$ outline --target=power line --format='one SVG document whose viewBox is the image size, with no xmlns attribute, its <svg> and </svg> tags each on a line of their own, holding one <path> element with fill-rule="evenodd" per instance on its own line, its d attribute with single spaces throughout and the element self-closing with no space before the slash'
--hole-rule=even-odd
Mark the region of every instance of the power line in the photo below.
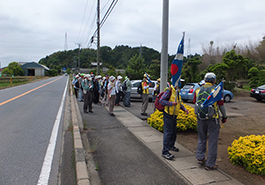
<svg viewBox="0 0 265 185">
<path fill-rule="evenodd" d="M 113 0 L 110 6 L 104 16 L 100 23 L 100 28 L 103 26 L 110 14 L 112 12 L 118 1 L 119 0 Z M 90 40 L 90 41 L 87 45 L 88 48 L 91 47 L 92 43 L 94 42 L 94 38 L 95 38 L 97 31 L 98 33 L 98 28 L 97 28 L 94 33 Z"/>
</svg>

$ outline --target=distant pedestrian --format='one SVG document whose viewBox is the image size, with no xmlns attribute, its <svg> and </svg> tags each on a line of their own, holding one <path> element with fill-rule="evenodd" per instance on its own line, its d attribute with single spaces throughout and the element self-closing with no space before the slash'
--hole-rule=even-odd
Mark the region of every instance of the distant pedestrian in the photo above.
<svg viewBox="0 0 265 185">
<path fill-rule="evenodd" d="M 111 116 L 115 116 L 113 112 L 114 108 L 116 95 L 115 88 L 115 77 L 113 76 L 112 75 L 109 79 L 108 87 L 108 91 L 109 107 L 109 113 Z"/>
<path fill-rule="evenodd" d="M 122 91 L 122 87 L 120 86 L 122 86 L 121 82 L 122 78 L 123 77 L 119 75 L 117 78 L 116 82 L 115 83 L 115 89 L 116 93 L 115 106 L 120 106 L 119 101 L 120 103 L 120 98 Z"/>
<path fill-rule="evenodd" d="M 79 87 L 78 84 L 79 86 L 78 81 L 79 76 L 77 75 L 76 75 L 73 80 L 72 83 L 72 84 L 74 87 L 74 93 L 76 98 L 78 98 L 78 91 Z"/>
<path fill-rule="evenodd" d="M 82 85 L 84 97 L 84 102 L 83 109 L 84 113 L 88 113 L 88 110 L 87 110 L 89 107 L 89 112 L 92 113 L 93 113 L 92 108 L 92 100 L 93 86 L 93 82 L 91 77 L 88 73 L 88 75 L 85 75 L 83 82 L 82 80 Z"/>
<path fill-rule="evenodd" d="M 149 99 L 149 89 L 150 85 L 147 79 L 147 75 L 145 73 L 144 76 L 142 83 L 141 81 L 142 93 L 142 100 L 141 115 L 146 116 L 147 116 L 146 109 L 147 111 Z"/>
<path fill-rule="evenodd" d="M 130 98 L 132 85 L 130 79 L 131 79 L 131 75 L 127 75 L 127 77 L 125 77 L 125 81 L 122 83 L 126 83 L 126 87 L 128 88 L 124 91 L 124 98 L 123 103 L 125 107 L 130 107 L 131 103 L 130 105 Z"/>
<path fill-rule="evenodd" d="M 181 99 L 178 91 L 171 85 L 170 87 L 166 89 L 165 93 L 162 96 L 159 101 L 159 102 L 166 107 L 164 107 L 163 116 L 164 121 L 163 132 L 163 145 L 162 156 L 169 160 L 171 160 L 175 157 L 168 151 L 173 151 L 177 152 L 180 150 L 175 145 L 176 140 L 177 136 L 177 117 L 179 113 L 180 110 L 184 111 L 187 115 L 189 113 L 187 109 L 181 104 Z"/>
<path fill-rule="evenodd" d="M 157 95 L 160 93 L 160 78 L 156 80 L 158 81 L 155 83 L 155 85 L 154 90 L 152 94 L 153 94 L 153 100 L 156 100 Z M 156 110 L 155 106 L 154 108 L 154 112 Z"/>
<path fill-rule="evenodd" d="M 79 85 L 78 94 L 78 101 L 81 101 L 79 102 L 83 101 L 83 92 L 82 83 L 81 85 L 83 78 L 84 80 L 84 74 L 80 74 L 79 76 L 81 77 L 78 79 L 78 87 Z"/>
</svg>

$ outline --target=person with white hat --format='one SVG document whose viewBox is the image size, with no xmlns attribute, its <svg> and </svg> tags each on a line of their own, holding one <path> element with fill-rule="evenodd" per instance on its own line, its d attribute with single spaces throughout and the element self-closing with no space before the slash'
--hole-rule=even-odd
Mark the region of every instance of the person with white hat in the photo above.
<svg viewBox="0 0 265 185">
<path fill-rule="evenodd" d="M 119 101 L 120 103 L 120 98 L 122 91 L 122 83 L 121 85 L 122 76 L 119 75 L 117 78 L 115 85 L 116 97 L 115 102 L 115 106 L 120 106 Z"/>
<path fill-rule="evenodd" d="M 110 76 L 109 79 L 108 87 L 108 91 L 109 107 L 109 113 L 111 116 L 115 116 L 113 112 L 114 108 L 116 95 L 115 86 L 115 78 L 114 76 Z"/>
<path fill-rule="evenodd" d="M 203 85 L 200 88 L 196 95 L 195 114 L 197 114 L 197 122 L 198 138 L 198 142 L 196 154 L 197 163 L 201 165 L 205 165 L 205 170 L 214 170 L 218 168 L 217 163 L 216 165 L 217 157 L 218 142 L 220 127 L 220 119 L 224 124 L 227 119 L 226 111 L 224 105 L 223 99 L 220 100 L 205 108 L 201 108 L 201 104 L 207 99 L 209 94 L 215 89 L 216 76 L 213 72 L 209 72 L 205 74 Z M 206 155 L 207 151 L 208 151 L 207 157 L 205 160 Z M 208 144 L 208 150 L 207 149 L 207 142 Z M 220 117 L 222 113 L 222 118 Z"/>
<path fill-rule="evenodd" d="M 82 85 L 84 97 L 84 102 L 83 109 L 84 113 L 88 113 L 87 107 L 88 109 L 89 107 L 89 112 L 92 113 L 93 113 L 92 108 L 92 99 L 93 91 L 92 93 L 93 88 L 93 84 L 91 76 L 88 74 L 86 75 L 85 76 L 83 82 L 82 80 Z"/>
</svg>

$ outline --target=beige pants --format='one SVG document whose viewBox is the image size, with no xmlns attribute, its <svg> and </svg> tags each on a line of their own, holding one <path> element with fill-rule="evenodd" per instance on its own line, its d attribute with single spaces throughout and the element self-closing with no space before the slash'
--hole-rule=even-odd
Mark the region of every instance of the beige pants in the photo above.
<svg viewBox="0 0 265 185">
<path fill-rule="evenodd" d="M 141 114 L 145 113 L 148 107 L 148 104 L 149 98 L 148 94 L 142 94 L 142 101 Z"/>
<path fill-rule="evenodd" d="M 109 113 L 112 114 L 114 109 L 115 103 L 115 101 L 116 95 L 111 95 L 110 99 L 109 100 Z"/>
</svg>

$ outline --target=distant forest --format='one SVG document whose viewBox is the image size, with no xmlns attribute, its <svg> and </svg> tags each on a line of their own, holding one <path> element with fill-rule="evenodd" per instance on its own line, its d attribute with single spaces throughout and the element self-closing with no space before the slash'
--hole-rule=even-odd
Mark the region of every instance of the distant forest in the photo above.
<svg viewBox="0 0 265 185">
<path fill-rule="evenodd" d="M 197 54 L 184 57 L 181 78 L 185 78 L 185 82 L 197 82 L 201 80 L 206 72 L 211 71 L 217 73 L 217 80 L 225 79 L 234 84 L 229 89 L 233 89 L 237 80 L 243 79 L 250 80 L 250 85 L 254 86 L 265 83 L 265 37 L 258 43 L 250 43 L 245 46 L 240 46 L 236 44 L 227 45 L 223 48 L 216 46 L 214 42 L 210 41 L 208 46 L 202 48 L 204 53 L 201 55 Z M 151 48 L 145 47 L 133 47 L 121 45 L 114 48 L 107 46 L 100 47 L 100 63 L 102 63 L 102 67 L 106 67 L 110 69 L 109 74 L 115 75 L 115 69 L 125 69 L 126 74 L 130 74 L 133 79 L 141 79 L 144 72 L 147 72 L 151 75 L 152 79 L 156 79 L 160 77 L 160 63 L 161 53 Z M 56 52 L 40 60 L 39 63 L 44 65 L 59 72 L 64 68 L 69 69 L 78 68 L 78 62 L 80 59 L 80 68 L 91 68 L 91 63 L 97 62 L 97 50 L 93 49 L 77 49 L 73 50 Z M 170 65 L 176 54 L 168 56 L 169 71 L 168 72 L 170 81 Z"/>
</svg>

